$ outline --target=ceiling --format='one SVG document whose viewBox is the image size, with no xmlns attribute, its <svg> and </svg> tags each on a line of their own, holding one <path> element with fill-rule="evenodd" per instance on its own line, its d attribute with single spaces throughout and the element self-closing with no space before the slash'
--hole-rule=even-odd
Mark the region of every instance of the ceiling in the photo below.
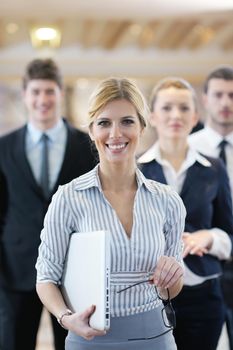
<svg viewBox="0 0 233 350">
<path fill-rule="evenodd" d="M 82 17 L 97 18 L 109 18 L 128 19 L 143 18 L 154 19 L 155 17 L 176 16 L 212 11 L 220 11 L 233 9 L 233 5 L 232 0 L 196 0 L 191 2 L 186 0 L 124 0 L 119 1 L 111 0 L 93 0 L 89 1 L 85 0 L 40 0 L 38 3 L 38 0 L 9 0 L 0 2 L 0 9 L 1 17 L 28 19 L 32 18 L 44 20 L 50 20 L 62 18 L 66 19 Z"/>
<path fill-rule="evenodd" d="M 64 73 L 71 79 L 78 76 L 96 77 L 113 74 L 143 77 L 160 76 L 166 74 L 183 74 L 197 80 L 209 67 L 222 63 L 233 63 L 233 0 L 196 0 L 192 2 L 185 0 L 126 0 L 122 1 L 104 0 L 39 0 L 8 0 L 0 3 L 0 79 L 16 78 L 20 75 L 25 63 L 36 56 L 53 55 L 64 67 Z M 54 25 L 60 28 L 62 33 L 61 47 L 53 51 L 46 49 L 37 51 L 30 46 L 30 28 L 36 25 Z"/>
</svg>

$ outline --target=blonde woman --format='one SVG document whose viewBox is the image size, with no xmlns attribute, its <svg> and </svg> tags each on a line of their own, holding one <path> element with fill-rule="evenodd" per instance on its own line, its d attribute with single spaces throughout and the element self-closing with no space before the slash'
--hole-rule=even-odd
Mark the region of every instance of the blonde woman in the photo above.
<svg viewBox="0 0 233 350">
<path fill-rule="evenodd" d="M 183 283 L 182 248 L 181 234 L 183 230 L 185 211 L 182 201 L 176 193 L 168 187 L 146 179 L 136 167 L 135 154 L 142 133 L 145 127 L 146 106 L 142 94 L 131 80 L 110 78 L 102 82 L 92 96 L 89 109 L 89 134 L 97 149 L 100 163 L 90 172 L 61 187 L 55 195 L 47 213 L 41 237 L 41 243 L 37 265 L 37 291 L 43 303 L 58 319 L 63 327 L 70 330 L 65 344 L 67 350 L 141 349 L 148 350 L 156 349 L 167 350 L 177 349 L 171 332 L 174 325 L 173 314 L 166 316 L 166 310 L 172 312 L 170 300 L 180 292 Z M 59 286 L 63 270 L 65 256 L 70 234 L 75 231 L 90 231 L 103 229 L 111 232 L 111 328 L 107 333 L 95 330 L 89 326 L 88 319 L 94 311 L 94 306 L 90 306 L 83 314 L 67 312 L 67 306 L 59 290 Z M 165 300 L 165 307 L 161 300 Z"/>
<path fill-rule="evenodd" d="M 231 244 L 233 227 L 229 184 L 225 168 L 219 160 L 203 156 L 192 149 L 189 145 L 187 139 L 190 132 L 197 122 L 197 102 L 194 90 L 188 82 L 180 78 L 166 78 L 158 83 L 152 92 L 150 122 L 157 130 L 158 140 L 139 160 L 144 175 L 151 179 L 168 184 L 180 194 L 186 208 L 187 213 L 185 225 L 185 232 L 183 233 L 184 249 L 185 276 L 183 289 L 173 303 L 176 311 L 177 325 L 174 331 L 175 339 L 179 350 L 195 350 L 199 349 L 212 350 L 216 349 L 224 318 L 224 311 L 222 294 L 220 289 L 219 280 L 221 273 L 221 260 L 229 258 L 231 251 Z"/>
</svg>

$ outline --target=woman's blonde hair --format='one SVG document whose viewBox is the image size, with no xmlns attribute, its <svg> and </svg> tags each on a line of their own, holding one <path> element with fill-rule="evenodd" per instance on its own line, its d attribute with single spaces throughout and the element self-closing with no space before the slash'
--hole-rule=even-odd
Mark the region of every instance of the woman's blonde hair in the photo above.
<svg viewBox="0 0 233 350">
<path fill-rule="evenodd" d="M 159 81 L 154 87 L 151 94 L 149 102 L 150 110 L 152 113 L 154 110 L 154 105 L 156 101 L 157 97 L 159 91 L 173 87 L 177 89 L 186 90 L 190 91 L 192 95 L 195 106 L 196 112 L 198 108 L 198 106 L 197 97 L 194 89 L 190 83 L 184 79 L 183 78 L 175 77 L 168 77 Z"/>
<path fill-rule="evenodd" d="M 107 78 L 99 83 L 99 84 L 91 96 L 89 102 L 89 108 L 88 112 L 89 118 L 89 126 L 91 126 L 96 115 L 110 102 L 116 100 L 124 99 L 130 102 L 135 108 L 142 128 L 146 127 L 146 116 L 148 109 L 146 102 L 142 94 L 136 84 L 130 80 L 126 78 Z"/>
</svg>

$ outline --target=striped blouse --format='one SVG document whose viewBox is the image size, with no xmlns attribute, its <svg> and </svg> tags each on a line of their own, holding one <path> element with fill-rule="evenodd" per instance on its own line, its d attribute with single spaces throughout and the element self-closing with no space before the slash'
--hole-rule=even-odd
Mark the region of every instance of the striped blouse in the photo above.
<svg viewBox="0 0 233 350">
<path fill-rule="evenodd" d="M 71 232 L 87 232 L 99 230 L 109 230 L 111 237 L 111 317 L 131 315 L 136 313 L 150 310 L 158 306 L 161 302 L 156 296 L 154 287 L 148 283 L 138 285 L 121 293 L 116 293 L 121 289 L 139 281 L 147 280 L 153 274 L 158 258 L 163 255 L 173 256 L 182 264 L 182 243 L 181 236 L 184 227 L 185 211 L 182 201 L 177 193 L 169 187 L 145 178 L 138 168 L 136 174 L 138 187 L 134 202 L 133 225 L 130 239 L 127 235 L 113 208 L 104 196 L 98 174 L 98 165 L 94 169 L 65 185 L 61 186 L 53 197 L 44 221 L 44 228 L 41 234 L 41 243 L 39 249 L 39 254 L 36 266 L 37 272 L 37 282 L 52 282 L 59 285 L 61 281 L 65 256 Z"/>
</svg>

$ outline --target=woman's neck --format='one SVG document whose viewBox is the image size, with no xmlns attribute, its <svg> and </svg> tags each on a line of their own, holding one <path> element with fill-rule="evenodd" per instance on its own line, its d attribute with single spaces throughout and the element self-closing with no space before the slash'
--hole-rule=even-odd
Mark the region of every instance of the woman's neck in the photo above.
<svg viewBox="0 0 233 350">
<path fill-rule="evenodd" d="M 136 171 L 136 165 L 132 166 L 123 166 L 112 164 L 114 165 L 109 166 L 105 166 L 101 164 L 100 165 L 99 170 L 99 174 L 102 187 L 103 191 L 107 191 L 118 192 L 133 190 L 137 188 L 135 169 Z"/>
<path fill-rule="evenodd" d="M 183 140 L 173 141 L 168 142 L 168 141 L 164 142 L 161 140 L 159 140 L 159 145 L 161 156 L 161 158 L 167 160 L 177 172 L 178 172 L 186 157 L 188 149 L 188 145 L 187 140 Z"/>
</svg>

